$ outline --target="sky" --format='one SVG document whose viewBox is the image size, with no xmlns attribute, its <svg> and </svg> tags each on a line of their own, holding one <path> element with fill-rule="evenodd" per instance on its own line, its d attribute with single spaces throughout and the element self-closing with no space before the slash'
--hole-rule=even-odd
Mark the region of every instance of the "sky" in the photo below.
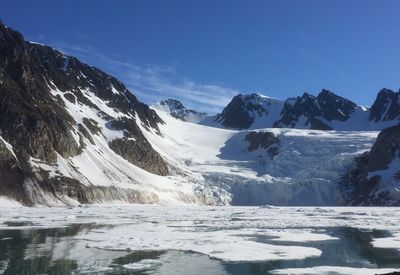
<svg viewBox="0 0 400 275">
<path fill-rule="evenodd" d="M 83 62 L 93 65 L 118 78 L 141 100 L 149 104 L 167 98 L 177 98 L 190 108 L 211 113 L 219 112 L 237 93 L 258 93 L 281 99 L 298 96 L 306 92 L 317 95 L 323 87 L 362 105 L 371 105 L 380 89 L 385 87 L 397 91 L 400 87 L 400 0 L 337 0 L 333 1 L 313 0 L 278 0 L 274 1 L 242 0 L 133 0 L 71 0 L 67 1 L 55 0 L 28 1 L 16 0 L 2 0 L 0 4 L 0 19 L 8 26 L 21 32 L 27 40 L 46 44 L 78 58 Z"/>
</svg>

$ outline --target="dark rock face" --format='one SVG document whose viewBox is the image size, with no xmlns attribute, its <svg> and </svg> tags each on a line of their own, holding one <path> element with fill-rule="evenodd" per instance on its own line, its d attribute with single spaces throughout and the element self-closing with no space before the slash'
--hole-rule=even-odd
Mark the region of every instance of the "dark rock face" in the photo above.
<svg viewBox="0 0 400 275">
<path fill-rule="evenodd" d="M 250 133 L 246 135 L 245 140 L 249 144 L 248 149 L 250 152 L 253 151 L 260 149 L 265 149 L 270 157 L 271 157 L 271 160 L 276 154 L 277 156 L 278 152 L 279 138 L 272 133 L 270 132 L 250 132 Z"/>
<path fill-rule="evenodd" d="M 384 130 L 379 134 L 375 143 L 371 149 L 369 155 L 369 161 L 367 166 L 367 170 L 372 172 L 374 171 L 387 169 L 389 164 L 391 163 L 396 156 L 396 152 L 400 149 L 400 125 L 397 125 Z"/>
<path fill-rule="evenodd" d="M 343 182 L 348 192 L 348 200 L 350 204 L 357 205 L 361 204 L 372 205 L 384 205 L 388 203 L 395 205 L 400 205 L 400 200 L 393 200 L 392 195 L 388 189 L 384 190 L 380 190 L 381 185 L 386 183 L 387 178 L 382 178 L 382 176 L 389 167 L 393 161 L 400 158 L 400 124 L 383 130 L 378 136 L 376 141 L 371 150 L 355 159 L 353 167 L 343 178 Z M 400 180 L 397 178 L 400 171 L 400 167 L 398 167 L 399 172 L 393 171 L 392 179 L 391 180 L 400 186 Z M 375 171 L 374 176 L 368 177 L 369 173 L 371 173 Z"/>
<path fill-rule="evenodd" d="M 317 101 L 321 111 L 322 116 L 329 121 L 335 120 L 342 121 L 346 121 L 357 106 L 356 104 L 327 90 L 322 90 L 317 97 Z"/>
<path fill-rule="evenodd" d="M 95 120 L 86 118 L 83 118 L 83 124 L 89 129 L 92 134 L 97 134 L 101 133 L 101 127 L 99 127 L 97 122 Z"/>
<path fill-rule="evenodd" d="M 128 91 L 121 82 L 98 69 L 80 62 L 74 57 L 66 56 L 52 48 L 27 42 L 23 38 L 21 34 L 5 26 L 0 21 L 0 127 L 1 137 L 12 145 L 17 159 L 10 156 L 8 152 L 0 142 L 0 195 L 7 189 L 22 195 L 23 185 L 28 177 L 42 187 L 47 184 L 52 184 L 56 181 L 63 182 L 70 181 L 65 178 L 51 179 L 44 173 L 33 171 L 30 162 L 31 157 L 50 164 L 57 162 L 57 155 L 67 158 L 76 156 L 82 153 L 88 142 L 94 144 L 92 135 L 102 135 L 102 128 L 93 119 L 85 118 L 79 124 L 67 109 L 66 104 L 70 103 L 88 107 L 96 111 L 98 116 L 110 121 L 116 120 L 102 111 L 99 103 L 103 104 L 122 117 L 131 117 L 130 121 L 119 125 L 125 132 L 125 138 L 110 144 L 112 148 L 131 162 L 150 172 L 165 175 L 169 171 L 164 161 L 151 146 L 139 129 L 136 123 L 141 123 L 145 129 L 151 129 L 159 133 L 158 123 L 164 123 L 158 115 L 146 105 L 138 101 L 136 97 Z M 135 142 L 126 139 L 129 137 L 135 138 Z M 98 101 L 91 100 L 94 94 Z M 118 127 L 118 122 L 114 122 L 114 127 Z"/>
<path fill-rule="evenodd" d="M 109 122 L 111 127 L 115 129 L 124 131 L 124 137 L 122 138 L 111 141 L 109 145 L 112 150 L 133 164 L 152 173 L 164 176 L 168 174 L 168 167 L 158 153 L 154 151 L 151 145 L 143 135 L 133 119 L 122 119 Z"/>
<path fill-rule="evenodd" d="M 324 120 L 329 122 L 333 120 L 346 121 L 349 117 L 356 107 L 356 104 L 333 93 L 327 90 L 322 90 L 320 94 L 316 97 L 306 93 L 299 97 L 287 100 L 281 113 L 281 119 L 274 123 L 274 127 L 307 128 L 319 130 L 330 130 L 332 129 Z M 304 122 L 300 121 L 304 118 Z"/>
<path fill-rule="evenodd" d="M 39 187 L 33 190 L 42 190 L 50 194 L 56 198 L 61 198 L 65 196 L 78 201 L 83 204 L 94 203 L 101 201 L 124 201 L 132 203 L 143 202 L 156 203 L 159 199 L 157 195 L 150 192 L 146 193 L 133 190 L 115 187 L 91 186 L 86 186 L 77 180 L 67 177 L 53 177 L 39 182 L 35 182 L 32 184 Z M 31 201 L 37 201 L 38 194 L 34 192 L 27 192 L 27 195 Z"/>
<path fill-rule="evenodd" d="M 224 108 L 223 112 L 216 117 L 215 121 L 220 123 L 224 126 L 228 128 L 239 129 L 248 129 L 253 123 L 255 119 L 255 115 L 261 116 L 266 110 L 263 106 L 261 97 L 257 94 L 245 95 L 239 94 L 233 98 L 231 102 Z"/>
<path fill-rule="evenodd" d="M 19 166 L 19 162 L 11 152 L 6 146 L 4 142 L 0 138 L 0 178 L 2 182 L 0 185 L 0 194 L 8 196 L 25 203 L 29 203 L 24 196 L 25 190 L 24 192 L 23 183 L 26 176 L 23 171 Z"/>
<path fill-rule="evenodd" d="M 279 121 L 275 122 L 273 126 L 279 128 L 283 127 L 296 128 L 309 128 L 313 129 L 326 130 L 332 129 L 327 125 L 316 118 L 322 115 L 322 113 L 318 105 L 315 97 L 306 93 L 301 96 L 294 99 L 288 99 L 285 103 L 284 107 L 281 113 L 281 118 Z M 300 121 L 301 119 L 305 119 L 304 123 Z"/>
<path fill-rule="evenodd" d="M 168 174 L 168 168 L 161 157 L 153 150 L 149 150 L 151 146 L 146 139 L 139 140 L 133 140 L 126 138 L 112 140 L 109 145 L 112 150 L 133 164 L 152 173 L 164 176 Z"/>
<path fill-rule="evenodd" d="M 373 122 L 381 122 L 395 120 L 400 121 L 400 92 L 394 92 L 388 89 L 382 89 L 378 94 L 376 99 L 373 105 L 371 106 L 369 120 Z"/>
</svg>

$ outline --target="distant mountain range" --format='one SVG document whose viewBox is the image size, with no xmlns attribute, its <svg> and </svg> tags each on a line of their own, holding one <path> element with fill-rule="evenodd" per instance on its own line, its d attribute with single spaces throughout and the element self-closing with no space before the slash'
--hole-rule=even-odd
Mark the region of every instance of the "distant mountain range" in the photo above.
<svg viewBox="0 0 400 275">
<path fill-rule="evenodd" d="M 380 130 L 390 126 L 397 125 L 400 121 L 400 92 L 395 92 L 388 89 L 382 89 L 378 94 L 376 100 L 370 108 L 357 105 L 353 102 L 337 95 L 327 90 L 323 90 L 316 96 L 305 93 L 301 96 L 284 100 L 273 99 L 259 94 L 237 95 L 232 100 L 224 109 L 221 113 L 216 116 L 215 122 L 227 128 L 236 129 L 279 128 L 313 129 L 320 130 L 338 130 L 357 131 Z"/>
<path fill-rule="evenodd" d="M 236 95 L 220 114 L 212 116 L 185 108 L 179 101 L 172 99 L 164 100 L 150 107 L 138 100 L 120 81 L 100 70 L 49 47 L 25 41 L 21 34 L 0 23 L 0 194 L 26 205 L 76 205 L 80 203 L 127 202 L 134 203 L 240 205 L 400 205 L 400 106 L 399 93 L 386 89 L 381 90 L 371 108 L 360 106 L 327 90 L 323 90 L 318 96 L 307 94 L 285 100 L 279 100 L 256 94 Z"/>
</svg>

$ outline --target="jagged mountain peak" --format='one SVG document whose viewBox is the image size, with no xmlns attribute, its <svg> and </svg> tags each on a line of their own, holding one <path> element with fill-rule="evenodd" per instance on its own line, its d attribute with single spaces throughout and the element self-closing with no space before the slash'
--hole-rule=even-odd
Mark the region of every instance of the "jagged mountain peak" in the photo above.
<svg viewBox="0 0 400 275">
<path fill-rule="evenodd" d="M 370 110 L 369 120 L 373 122 L 377 122 L 396 121 L 400 122 L 400 92 L 395 92 L 386 88 L 380 90 L 374 103 L 371 107 Z"/>
<path fill-rule="evenodd" d="M 167 99 L 159 102 L 160 105 L 167 106 L 172 110 L 179 109 L 186 109 L 181 102 L 175 99 Z"/>
<path fill-rule="evenodd" d="M 308 128 L 315 129 L 328 130 L 333 129 L 329 122 L 336 121 L 344 121 L 349 119 L 351 113 L 355 111 L 357 106 L 356 104 L 328 90 L 324 89 L 316 96 L 312 95 L 308 93 L 304 93 L 302 96 L 294 99 L 288 99 L 281 113 L 282 115 L 281 119 L 274 124 L 275 127 Z"/>
<path fill-rule="evenodd" d="M 380 130 L 386 127 L 397 124 L 400 120 L 400 92 L 394 92 L 388 89 L 384 89 L 378 94 L 377 99 L 371 108 L 360 106 L 350 100 L 338 95 L 327 89 L 322 89 L 320 93 L 316 96 L 305 91 L 301 96 L 288 98 L 284 101 L 268 97 L 258 94 L 240 94 L 235 96 L 232 100 L 215 119 L 214 122 L 226 128 L 241 129 L 276 128 L 291 128 L 325 130 Z"/>
<path fill-rule="evenodd" d="M 245 129 L 249 128 L 263 118 L 267 118 L 268 121 L 276 119 L 283 104 L 283 101 L 255 93 L 249 94 L 240 94 L 236 95 L 220 114 L 216 115 L 215 121 L 228 128 L 241 129 Z"/>
<path fill-rule="evenodd" d="M 356 104 L 328 90 L 324 89 L 316 96 L 305 91 L 301 96 L 289 98 L 285 101 L 280 100 L 258 94 L 240 94 L 234 97 L 224 110 L 216 118 L 216 122 L 220 123 L 224 127 L 240 129 L 267 127 L 277 127 L 306 128 L 328 130 L 333 128 L 328 123 L 333 120 L 343 121 L 349 118 L 350 114 L 357 108 Z"/>
<path fill-rule="evenodd" d="M 198 123 L 202 121 L 209 116 L 205 113 L 186 108 L 179 100 L 173 99 L 165 99 L 167 100 L 163 100 L 152 106 L 155 109 L 163 111 L 168 113 L 172 116 L 178 119 L 188 122 L 194 123 Z"/>
</svg>

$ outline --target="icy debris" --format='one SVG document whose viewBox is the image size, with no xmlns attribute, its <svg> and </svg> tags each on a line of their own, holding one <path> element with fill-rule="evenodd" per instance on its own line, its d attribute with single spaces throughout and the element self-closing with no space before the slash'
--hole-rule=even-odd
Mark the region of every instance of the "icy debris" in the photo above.
<svg viewBox="0 0 400 275">
<path fill-rule="evenodd" d="M 372 244 L 374 247 L 385 248 L 398 248 L 396 249 L 400 250 L 400 231 L 398 232 L 393 232 L 393 235 L 389 237 L 379 238 L 375 238 L 372 243 Z"/>
<path fill-rule="evenodd" d="M 390 237 L 373 239 L 372 246 L 400 249 L 400 208 L 356 207 L 349 208 L 343 207 L 328 208 L 302 207 L 278 207 L 274 208 L 240 207 L 157 206 L 147 205 L 108 205 L 93 205 L 88 208 L 77 207 L 73 208 L 3 208 L 0 212 L 0 229 L 21 229 L 63 227 L 72 224 L 85 224 L 112 225 L 112 227 L 93 228 L 81 235 L 75 236 L 73 240 L 78 253 L 79 247 L 98 248 L 97 252 L 111 250 L 115 252 L 160 250 L 173 250 L 197 252 L 222 261 L 257 261 L 297 259 L 320 256 L 321 250 L 309 246 L 304 243 L 336 240 L 334 236 L 322 229 L 350 227 L 371 230 L 386 230 L 394 233 Z M 266 243 L 258 242 L 256 237 L 264 237 L 271 241 Z M 75 219 L 65 218 L 72 215 Z M 284 242 L 296 243 L 289 245 Z"/>
<path fill-rule="evenodd" d="M 163 262 L 159 260 L 149 259 L 140 260 L 142 261 L 126 264 L 122 266 L 126 269 L 137 271 L 149 270 L 154 269 L 163 264 Z"/>
</svg>

